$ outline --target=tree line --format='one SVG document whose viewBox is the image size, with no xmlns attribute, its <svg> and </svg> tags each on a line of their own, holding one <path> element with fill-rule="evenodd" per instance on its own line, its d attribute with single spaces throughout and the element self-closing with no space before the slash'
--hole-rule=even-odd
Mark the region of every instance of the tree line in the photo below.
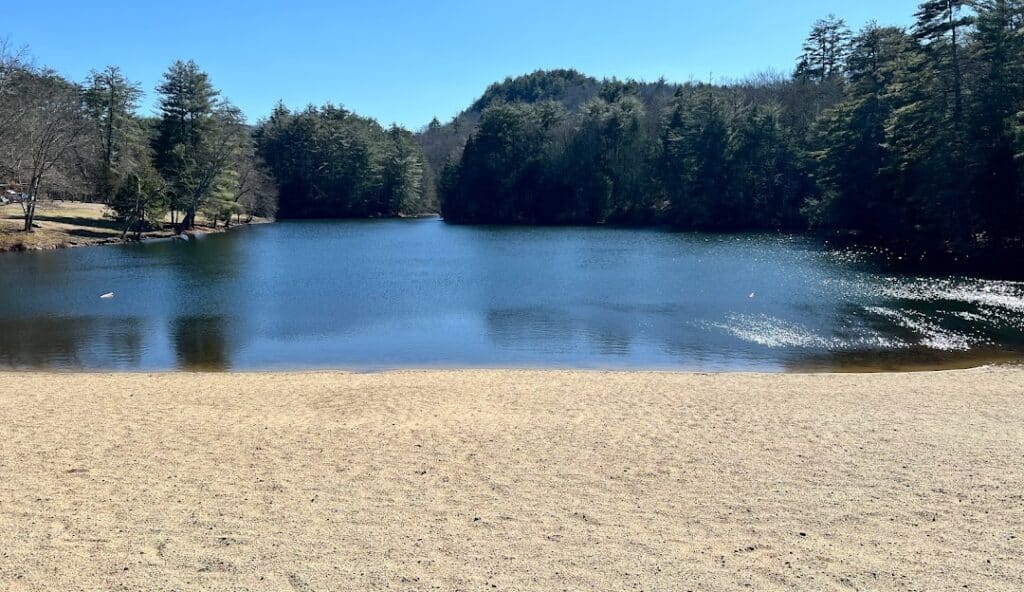
<svg viewBox="0 0 1024 592">
<path fill-rule="evenodd" d="M 240 110 L 224 98 L 194 61 L 177 61 L 168 68 L 156 89 L 159 113 L 150 117 L 138 114 L 143 89 L 115 66 L 92 72 L 83 83 L 75 83 L 48 69 L 35 67 L 25 54 L 0 44 L 0 181 L 18 189 L 27 231 L 32 231 L 35 209 L 42 196 L 82 199 L 109 204 L 128 235 L 161 226 L 167 221 L 179 231 L 191 230 L 199 216 L 212 225 L 257 217 L 380 217 L 420 215 L 438 211 L 435 183 L 414 133 L 394 125 L 386 129 L 375 121 L 330 104 L 293 112 L 281 105 L 255 126 L 248 124 Z"/>
<path fill-rule="evenodd" d="M 199 213 L 214 223 L 276 212 L 282 217 L 390 217 L 439 212 L 451 223 L 588 224 L 670 225 L 680 229 L 830 229 L 909 253 L 959 255 L 1024 248 L 1024 0 L 925 0 L 909 29 L 870 24 L 855 32 L 834 15 L 815 22 L 791 73 L 768 73 L 732 83 L 598 80 L 573 70 L 539 71 L 491 85 L 468 109 L 444 124 L 436 119 L 415 134 L 397 126 L 387 127 L 333 104 L 292 110 L 282 105 L 252 127 L 194 62 L 174 62 L 157 88 L 159 111 L 153 118 L 137 114 L 143 91 L 114 66 L 94 73 L 76 84 L 2 47 L 0 57 L 0 175 L 25 189 L 25 228 L 30 230 L 37 195 L 76 195 L 109 203 L 129 231 L 160 224 L 167 216 L 181 230 L 193 226 Z"/>
<path fill-rule="evenodd" d="M 280 104 L 258 128 L 256 134 L 259 152 L 277 181 L 280 193 L 279 216 L 289 218 L 387 217 L 422 215 L 437 211 L 435 186 L 420 146 L 411 132 L 394 124 L 386 129 L 373 119 L 360 116 L 341 107 L 328 104 L 321 107 L 309 107 L 295 113 Z"/>
<path fill-rule="evenodd" d="M 48 69 L 36 67 L 26 55 L 3 44 L 0 55 L 0 176 L 22 206 L 25 231 L 33 231 L 36 206 L 43 196 L 89 200 L 108 204 L 128 235 L 163 226 L 168 219 L 180 232 L 193 228 L 200 213 L 211 226 L 253 216 L 272 216 L 276 208 L 276 189 L 257 153 L 253 131 L 237 108 L 219 94 L 206 74 L 193 62 L 177 61 L 169 67 L 156 91 L 159 96 L 159 113 L 153 118 L 138 114 L 143 90 L 114 65 L 91 73 L 83 83 L 75 83 Z"/>
<path fill-rule="evenodd" d="M 461 223 L 583 224 L 668 224 L 681 229 L 829 228 L 853 231 L 860 239 L 915 253 L 967 254 L 1021 247 L 1024 225 L 1024 0 L 929 0 L 921 4 L 910 29 L 869 24 L 855 33 L 832 15 L 814 24 L 791 75 L 768 74 L 731 84 L 599 81 L 570 70 L 539 72 L 493 85 L 472 107 L 443 126 L 435 120 L 419 134 L 439 183 L 441 211 L 447 221 Z"/>
</svg>

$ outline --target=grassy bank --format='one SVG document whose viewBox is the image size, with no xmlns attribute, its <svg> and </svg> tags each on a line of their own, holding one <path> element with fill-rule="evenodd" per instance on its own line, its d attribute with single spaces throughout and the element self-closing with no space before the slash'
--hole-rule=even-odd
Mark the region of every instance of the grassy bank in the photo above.
<svg viewBox="0 0 1024 592">
<path fill-rule="evenodd" d="M 102 204 L 75 202 L 41 202 L 37 208 L 35 220 L 37 227 L 32 233 L 22 232 L 23 220 L 21 207 L 15 204 L 0 206 L 0 251 L 43 250 L 120 242 L 124 226 L 110 216 L 110 210 Z M 169 223 L 163 229 L 144 233 L 143 239 L 174 236 L 173 230 Z M 201 216 L 194 231 L 200 233 L 222 231 L 223 227 L 213 228 Z"/>
<path fill-rule="evenodd" d="M 1024 590 L 1024 516 L 1019 483 L 1024 482 L 1024 371 L 989 368 L 941 373 L 858 375 L 706 375 L 655 373 L 452 371 L 368 374 L 322 373 L 104 375 L 17 373 L 0 375 L 0 590 L 116 589 L 121 590 L 775 590 Z"/>
</svg>

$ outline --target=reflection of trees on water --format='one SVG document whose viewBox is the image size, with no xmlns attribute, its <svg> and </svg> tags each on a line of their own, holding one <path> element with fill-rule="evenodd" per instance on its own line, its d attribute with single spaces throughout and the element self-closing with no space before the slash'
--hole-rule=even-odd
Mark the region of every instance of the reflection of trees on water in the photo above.
<svg viewBox="0 0 1024 592">
<path fill-rule="evenodd" d="M 198 370 L 221 371 L 230 369 L 233 346 L 230 339 L 226 317 L 219 315 L 180 316 L 172 320 L 170 330 L 178 368 L 184 370 Z"/>
<path fill-rule="evenodd" d="M 149 243 L 136 254 L 141 260 L 140 264 L 153 268 L 165 267 L 179 273 L 180 282 L 184 285 L 203 285 L 235 278 L 243 268 L 245 254 L 239 243 L 242 237 L 239 231 L 206 236 L 194 237 L 187 240 L 171 240 Z"/>
<path fill-rule="evenodd" d="M 235 345 L 235 337 L 231 331 L 239 328 L 230 311 L 244 309 L 246 305 L 246 282 L 239 281 L 245 264 L 243 252 L 239 245 L 240 233 L 227 233 L 196 238 L 185 241 L 168 241 L 147 252 L 147 257 L 161 259 L 174 273 L 168 276 L 173 280 L 168 289 L 172 309 L 168 327 L 168 333 L 177 369 L 199 371 L 221 371 L 230 369 Z"/>
<path fill-rule="evenodd" d="M 82 367 L 79 353 L 85 340 L 95 333 L 92 329 L 96 319 L 90 318 L 60 319 L 32 318 L 24 319 L 8 319 L 3 321 L 6 337 L 0 340 L 0 362 L 9 367 L 45 368 L 52 365 Z"/>
<path fill-rule="evenodd" d="M 129 318 L 123 319 L 115 318 L 113 319 L 104 319 L 104 323 L 109 328 L 104 332 L 108 351 L 112 353 L 108 357 L 114 359 L 120 368 L 134 369 L 140 367 L 142 363 L 142 354 L 144 346 L 143 321 L 137 318 Z M 98 364 L 103 364 L 102 360 L 98 360 Z M 96 367 L 95 363 L 90 365 Z"/>
<path fill-rule="evenodd" d="M 493 309 L 486 315 L 488 334 L 494 343 L 503 347 L 541 352 L 548 350 L 570 353 L 576 349 L 577 341 L 582 339 L 605 355 L 628 355 L 634 335 L 628 324 L 615 318 L 594 316 L 574 316 L 553 309 L 539 308 Z M 547 347 L 538 348 L 541 342 Z"/>
<path fill-rule="evenodd" d="M 181 269 L 186 270 L 190 276 L 204 283 L 215 281 L 223 281 L 235 278 L 241 270 L 243 252 L 239 245 L 239 233 L 228 233 L 202 237 L 190 240 L 185 243 L 174 245 L 181 249 L 180 258 L 177 262 Z"/>
<path fill-rule="evenodd" d="M 13 319 L 0 319 L 5 334 L 0 341 L 0 366 L 12 368 L 135 368 L 140 366 L 143 346 L 143 323 L 137 318 L 110 318 L 88 317 L 63 318 L 30 317 Z"/>
</svg>

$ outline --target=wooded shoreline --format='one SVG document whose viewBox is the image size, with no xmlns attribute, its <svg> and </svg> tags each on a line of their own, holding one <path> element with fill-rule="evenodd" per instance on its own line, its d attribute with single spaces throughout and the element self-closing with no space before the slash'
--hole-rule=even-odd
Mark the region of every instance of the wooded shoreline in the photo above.
<svg viewBox="0 0 1024 592">
<path fill-rule="evenodd" d="M 436 118 L 419 130 L 386 125 L 334 102 L 294 109 L 280 101 L 266 117 L 252 122 L 218 90 L 211 76 L 193 61 L 173 61 L 155 89 L 160 109 L 153 117 L 139 113 L 144 89 L 114 65 L 92 72 L 81 84 L 35 64 L 26 53 L 0 43 L 0 135 L 15 139 L 0 146 L 0 188 L 25 203 L 25 230 L 31 230 L 36 199 L 75 196 L 110 203 L 123 225 L 140 234 L 159 226 L 169 211 L 178 230 L 188 230 L 200 216 L 219 221 L 238 214 L 292 218 L 393 217 L 439 212 L 450 222 L 493 224 L 669 225 L 681 231 L 855 231 L 867 244 L 894 251 L 896 257 L 935 261 L 1009 257 L 1024 247 L 1024 36 L 1020 35 L 1024 1 L 987 0 L 978 2 L 923 2 L 908 28 L 870 23 L 855 31 L 832 14 L 813 23 L 792 73 L 769 72 L 731 81 L 677 82 L 593 77 L 572 69 L 537 71 L 492 84 L 470 106 L 445 123 Z"/>
</svg>

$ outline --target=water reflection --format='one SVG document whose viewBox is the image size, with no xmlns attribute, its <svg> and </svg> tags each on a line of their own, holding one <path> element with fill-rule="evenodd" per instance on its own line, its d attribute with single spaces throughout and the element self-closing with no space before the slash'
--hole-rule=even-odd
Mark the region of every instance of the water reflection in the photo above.
<svg viewBox="0 0 1024 592">
<path fill-rule="evenodd" d="M 188 316 L 178 317 L 173 320 L 170 328 L 178 369 L 193 371 L 224 371 L 231 369 L 231 359 L 232 347 L 227 326 L 228 322 L 227 318 L 221 315 L 212 316 Z"/>
<path fill-rule="evenodd" d="M 710 235 L 615 229 L 450 227 L 435 220 L 407 221 L 281 223 L 195 240 L 0 256 L 0 275 L 20 280 L 0 285 L 0 368 L 172 369 L 203 370 L 328 367 L 365 368 L 416 366 L 536 366 L 710 370 L 894 369 L 1020 358 L 1024 348 L 1024 284 L 967 278 L 895 276 L 855 258 L 838 257 L 807 238 L 778 235 Z M 101 300 L 98 295 L 113 291 L 115 299 Z"/>
<path fill-rule="evenodd" d="M 0 341 L 0 366 L 11 368 L 33 368 L 56 367 L 77 369 L 101 366 L 113 369 L 127 369 L 139 367 L 142 363 L 143 342 L 142 321 L 137 318 L 104 318 L 88 317 L 58 318 L 37 317 L 8 319 L 2 321 L 3 332 Z"/>
</svg>

